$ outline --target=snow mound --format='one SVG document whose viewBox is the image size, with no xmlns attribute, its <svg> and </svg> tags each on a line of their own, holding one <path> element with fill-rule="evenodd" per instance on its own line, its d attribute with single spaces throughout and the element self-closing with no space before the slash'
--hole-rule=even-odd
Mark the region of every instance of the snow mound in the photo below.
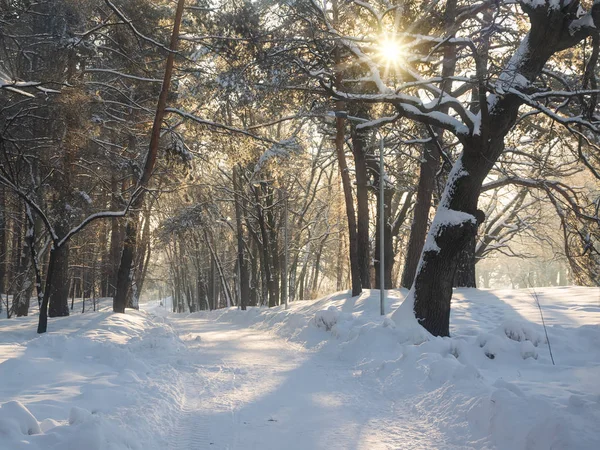
<svg viewBox="0 0 600 450">
<path fill-rule="evenodd" d="M 68 317 L 52 319 L 48 333 L 36 335 L 36 316 L 0 320 L 0 450 L 50 450 L 54 449 L 117 450 L 160 449 L 169 447 L 166 435 L 173 412 L 178 410 L 178 403 L 183 387 L 173 361 L 183 345 L 170 325 L 145 313 L 132 311 L 125 314 L 114 314 L 102 312 L 79 314 Z"/>
<path fill-rule="evenodd" d="M 509 321 L 505 321 L 502 326 L 507 337 L 512 340 L 520 342 L 527 341 L 531 342 L 536 347 L 542 344 L 547 344 L 542 327 L 530 322 L 511 320 Z"/>
<path fill-rule="evenodd" d="M 0 405 L 0 434 L 5 434 L 11 436 L 25 435 L 26 436 L 34 435 L 43 433 L 37 420 L 33 415 L 24 405 L 17 401 L 10 401 Z"/>
<path fill-rule="evenodd" d="M 69 414 L 69 425 L 80 424 L 87 422 L 91 418 L 92 414 L 91 412 L 83 408 L 76 407 L 72 407 Z"/>
<path fill-rule="evenodd" d="M 339 312 L 337 308 L 333 305 L 325 310 L 317 311 L 314 320 L 317 327 L 325 329 L 327 331 L 331 331 L 338 321 L 339 316 Z"/>
<path fill-rule="evenodd" d="M 540 323 L 539 311 L 528 290 L 494 291 L 459 289 L 453 297 L 450 338 L 434 337 L 422 328 L 414 317 L 412 296 L 405 291 L 387 291 L 389 316 L 379 316 L 379 291 L 365 291 L 360 297 L 351 297 L 349 292 L 341 292 L 308 302 L 293 302 L 287 311 L 282 308 L 250 308 L 245 312 L 232 308 L 225 311 L 197 313 L 202 316 L 241 324 L 272 332 L 290 341 L 325 353 L 329 358 L 347 364 L 354 376 L 396 402 L 409 403 L 423 421 L 436 424 L 448 439 L 448 447 L 493 448 L 512 450 L 526 449 L 573 448 L 590 450 L 600 448 L 600 389 L 596 381 L 600 376 L 600 325 L 600 312 L 591 307 L 598 294 L 596 290 L 583 288 L 549 288 L 536 291 L 543 305 L 548 334 L 557 366 L 552 365 L 546 335 Z"/>
</svg>

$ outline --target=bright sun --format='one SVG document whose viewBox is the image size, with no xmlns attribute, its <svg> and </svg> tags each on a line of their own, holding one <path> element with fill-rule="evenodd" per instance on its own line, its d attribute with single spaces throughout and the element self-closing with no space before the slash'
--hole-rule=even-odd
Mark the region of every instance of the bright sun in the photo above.
<svg viewBox="0 0 600 450">
<path fill-rule="evenodd" d="M 379 52 L 381 57 L 389 64 L 397 64 L 401 57 L 401 48 L 398 42 L 392 39 L 384 38 L 379 44 Z"/>
</svg>

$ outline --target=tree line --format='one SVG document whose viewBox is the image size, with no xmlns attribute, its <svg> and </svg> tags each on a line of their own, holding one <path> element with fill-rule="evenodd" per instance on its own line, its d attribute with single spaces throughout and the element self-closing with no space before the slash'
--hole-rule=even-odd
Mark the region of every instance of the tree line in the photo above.
<svg viewBox="0 0 600 450">
<path fill-rule="evenodd" d="M 27 315 L 33 295 L 50 317 L 70 314 L 69 297 L 112 297 L 115 312 L 136 306 L 148 284 L 171 296 L 176 311 L 269 305 L 316 297 L 321 292 L 351 288 L 353 296 L 379 284 L 379 247 L 383 241 L 385 288 L 406 287 L 422 325 L 435 335 L 447 335 L 452 287 L 488 285 L 494 266 L 476 273 L 476 266 L 499 257 L 534 257 L 523 241 L 540 247 L 553 263 L 529 275 L 527 282 L 596 285 L 600 282 L 599 226 L 600 190 L 597 101 L 599 3 L 574 1 L 386 1 L 195 1 L 165 2 L 101 0 L 1 0 L 0 9 L 0 288 L 7 315 Z M 376 207 L 379 188 L 384 190 L 384 209 Z M 384 153 L 384 172 L 379 167 L 379 153 Z"/>
</svg>

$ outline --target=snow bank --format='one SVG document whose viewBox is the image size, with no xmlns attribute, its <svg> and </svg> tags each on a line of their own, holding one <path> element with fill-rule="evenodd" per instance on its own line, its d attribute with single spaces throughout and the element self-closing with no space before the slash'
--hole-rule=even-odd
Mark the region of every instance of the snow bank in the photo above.
<svg viewBox="0 0 600 450">
<path fill-rule="evenodd" d="M 401 304 L 406 291 L 390 291 L 388 301 L 394 320 L 379 315 L 379 291 L 367 291 L 355 299 L 346 292 L 330 295 L 315 301 L 294 303 L 287 311 L 282 308 L 251 308 L 245 312 L 233 308 L 223 311 L 196 313 L 200 317 L 238 323 L 272 332 L 290 341 L 344 362 L 362 380 L 395 401 L 412 404 L 414 412 L 424 421 L 437 424 L 454 445 L 476 448 L 523 449 L 600 449 L 600 386 L 597 382 L 600 377 L 600 308 L 598 302 L 600 291 L 587 288 L 547 288 L 537 292 L 543 308 L 556 365 L 552 365 L 548 344 L 535 302 L 529 291 L 482 291 L 474 289 L 456 290 L 453 302 L 451 338 L 437 338 L 428 334 L 415 320 L 410 302 Z"/>
<path fill-rule="evenodd" d="M 145 313 L 131 312 L 119 315 L 98 312 L 51 320 L 49 333 L 36 335 L 36 316 L 0 320 L 0 450 L 83 449 L 87 450 L 168 449 L 167 435 L 183 389 L 176 369 L 178 353 L 185 346 L 164 319 L 154 318 Z"/>
<path fill-rule="evenodd" d="M 191 325 L 196 318 L 235 323 L 270 333 L 289 342 L 291 350 L 300 345 L 304 359 L 314 351 L 351 375 L 365 390 L 359 395 L 381 394 L 393 404 L 410 405 L 411 420 L 439 431 L 447 448 L 548 449 L 600 449 L 600 345 L 600 290 L 587 288 L 550 288 L 537 291 L 547 325 L 547 335 L 542 327 L 538 307 L 529 291 L 486 291 L 471 289 L 456 290 L 453 300 L 451 338 L 435 338 L 422 329 L 413 317 L 410 297 L 403 303 L 406 291 L 388 291 L 387 316 L 379 316 L 379 291 L 367 291 L 357 298 L 344 291 L 311 302 L 295 302 L 288 308 L 251 308 L 242 312 L 234 308 L 183 315 L 137 313 L 116 315 L 106 312 L 79 314 L 50 321 L 51 332 L 40 336 L 35 333 L 35 317 L 0 319 L 0 450 L 72 449 L 105 450 L 170 448 L 170 439 L 179 429 L 186 380 L 209 373 L 227 380 L 235 378 L 238 368 L 222 369 L 220 348 L 211 346 L 210 334 L 205 340 Z M 212 352 L 212 363 L 200 370 L 201 352 L 196 360 L 189 360 L 193 346 Z M 247 394 L 280 404 L 282 400 L 271 394 L 250 389 Z M 224 408 L 227 431 L 231 425 L 229 403 L 220 398 L 213 399 Z M 298 369 L 296 382 L 301 382 L 316 365 Z M 179 319 L 186 347 L 169 323 Z M 286 386 L 285 379 L 266 377 L 273 386 Z M 227 335 L 225 323 L 213 329 L 213 333 Z M 265 350 L 255 341 L 253 349 L 257 354 Z M 551 364 L 550 345 L 556 364 Z M 371 422 L 382 418 L 364 417 Z"/>
</svg>

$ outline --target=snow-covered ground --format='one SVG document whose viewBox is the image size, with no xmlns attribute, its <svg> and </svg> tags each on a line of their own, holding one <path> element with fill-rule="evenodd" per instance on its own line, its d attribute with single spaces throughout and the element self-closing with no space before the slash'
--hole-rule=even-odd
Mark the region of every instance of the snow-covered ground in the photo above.
<svg viewBox="0 0 600 450">
<path fill-rule="evenodd" d="M 316 301 L 293 303 L 289 310 L 254 308 L 244 312 L 234 308 L 207 313 L 172 315 L 156 304 L 146 305 L 146 311 L 115 315 L 108 312 L 87 313 L 50 321 L 50 332 L 39 337 L 35 332 L 36 317 L 0 320 L 0 449 L 261 449 L 589 449 L 600 449 L 600 290 L 588 288 L 549 288 L 537 289 L 556 366 L 552 365 L 547 338 L 531 290 L 457 290 L 453 303 L 451 338 L 433 338 L 413 327 L 401 326 L 379 315 L 378 291 L 366 292 L 358 299 L 341 292 Z M 390 291 L 387 311 L 396 310 L 404 292 Z"/>
</svg>

